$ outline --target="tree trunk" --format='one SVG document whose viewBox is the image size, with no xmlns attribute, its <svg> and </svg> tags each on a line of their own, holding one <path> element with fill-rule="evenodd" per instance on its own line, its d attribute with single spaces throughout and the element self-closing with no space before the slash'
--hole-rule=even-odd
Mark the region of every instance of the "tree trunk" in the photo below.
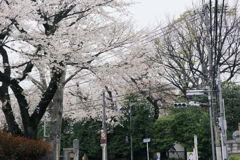
<svg viewBox="0 0 240 160">
<path fill-rule="evenodd" d="M 10 102 L 10 98 L 7 90 L 5 97 L 4 98 L 6 98 L 1 100 L 3 104 L 2 109 L 4 113 L 8 126 L 8 130 L 13 134 L 14 134 L 18 135 L 23 136 L 23 134 L 21 130 L 15 120 L 15 117 L 14 117 Z M 0 97 L 2 98 L 4 97 Z"/>
<path fill-rule="evenodd" d="M 53 105 L 50 109 L 51 124 L 50 135 L 50 142 L 52 146 L 53 151 L 52 152 L 50 155 L 50 160 L 56 160 L 57 153 L 56 150 L 57 140 L 57 135 L 59 139 L 58 148 L 58 158 L 60 154 L 60 150 L 61 132 L 62 121 L 63 103 L 63 99 L 64 87 L 63 82 L 65 79 L 66 71 L 65 73 L 65 70 L 61 78 L 61 83 L 60 81 L 59 87 L 54 96 L 53 101 Z"/>
<path fill-rule="evenodd" d="M 159 117 L 159 107 L 157 101 L 158 103 L 158 100 L 154 100 L 154 98 L 149 96 L 147 97 L 145 96 L 148 101 L 154 106 L 154 120 L 156 121 Z"/>
</svg>

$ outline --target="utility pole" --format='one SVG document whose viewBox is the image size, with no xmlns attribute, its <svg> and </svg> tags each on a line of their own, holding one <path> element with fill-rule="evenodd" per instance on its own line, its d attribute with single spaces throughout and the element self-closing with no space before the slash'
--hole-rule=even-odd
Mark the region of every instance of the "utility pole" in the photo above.
<svg viewBox="0 0 240 160">
<path fill-rule="evenodd" d="M 210 123 L 211 136 L 212 146 L 212 154 L 213 160 L 215 160 L 215 155 L 214 142 L 213 137 L 214 139 L 213 135 L 213 131 L 212 116 L 212 111 L 211 107 L 212 109 L 211 104 L 211 95 L 210 91 L 211 93 L 210 86 L 208 86 L 208 94 L 209 108 Z"/>
<path fill-rule="evenodd" d="M 195 152 L 194 157 L 195 157 L 194 160 L 198 160 L 198 150 L 197 141 L 197 137 L 198 136 L 194 135 L 194 154 Z"/>
<path fill-rule="evenodd" d="M 202 6 L 204 7 L 203 10 L 204 14 L 207 18 L 205 20 L 207 27 L 207 32 L 210 33 L 210 37 L 208 39 L 208 53 L 209 73 L 210 77 L 209 80 L 210 80 L 208 88 L 208 98 L 209 108 L 210 126 L 211 135 L 212 151 L 212 156 L 213 160 L 215 160 L 215 156 L 214 141 L 213 132 L 212 115 L 212 107 L 211 98 L 212 92 L 211 94 L 212 88 L 212 55 L 212 22 L 212 4 L 211 0 L 209 2 L 209 9 L 208 7 L 210 14 L 208 18 L 207 7 L 206 9 L 207 5 L 205 5 L 205 0 L 203 0 L 202 3 L 203 3 Z"/>
<path fill-rule="evenodd" d="M 210 16 L 208 19 L 207 9 L 205 7 L 205 1 L 203 1 L 203 5 L 205 14 L 205 16 L 207 16 L 206 22 L 207 26 L 207 31 L 211 34 L 209 34 L 210 36 L 208 40 L 208 52 L 209 68 L 210 81 L 209 83 L 210 85 L 208 87 L 208 98 L 209 108 L 210 124 L 211 137 L 212 149 L 212 156 L 213 160 L 215 160 L 215 154 L 214 141 L 213 132 L 212 115 L 212 107 L 211 98 L 212 92 L 211 94 L 212 88 L 212 57 L 212 10 L 211 12 L 212 7 L 211 4 L 212 4 L 211 0 L 210 0 L 209 5 Z"/>
<path fill-rule="evenodd" d="M 224 139 L 225 141 L 224 142 L 226 145 L 226 150 L 225 148 L 226 154 L 226 159 L 228 160 L 228 155 L 227 142 L 227 124 L 225 114 L 225 108 L 224 103 L 225 105 L 224 100 L 225 99 L 221 100 L 224 102 L 222 102 L 223 106 L 223 112 L 224 126 L 224 130 L 225 134 Z"/>
<path fill-rule="evenodd" d="M 107 160 L 107 134 L 106 130 L 105 117 L 105 91 L 104 88 L 102 94 L 103 92 L 103 98 L 102 113 L 102 129 L 106 134 L 105 138 L 106 142 L 106 145 L 104 146 L 102 146 L 102 160 Z"/>
<path fill-rule="evenodd" d="M 209 70 L 210 84 L 210 89 L 208 90 L 212 91 L 217 89 L 215 82 L 216 77 L 215 76 L 215 68 L 213 68 L 213 48 L 214 50 L 214 55 L 217 55 L 217 49 L 218 31 L 217 33 L 218 21 L 217 17 L 218 9 L 218 0 L 215 0 L 214 20 L 215 24 L 214 29 L 215 29 L 213 32 L 212 18 L 212 1 L 210 0 L 209 1 L 210 18 L 209 29 L 210 41 L 210 45 L 208 55 Z M 215 92 L 211 92 L 211 95 L 209 96 L 211 99 L 211 104 L 212 110 L 214 127 L 216 150 L 216 154 L 217 160 L 221 160 L 221 148 L 220 141 L 219 130 L 217 122 L 217 115 L 218 117 L 217 110 L 217 105 L 216 101 L 217 93 Z M 205 15 L 207 15 L 206 12 Z M 211 108 L 209 108 L 210 109 L 211 111 Z M 213 158 L 215 158 L 214 156 Z M 212 34 L 213 33 L 213 36 Z"/>
<path fill-rule="evenodd" d="M 130 136 L 131 150 L 131 160 L 133 160 L 133 154 L 132 141 L 132 132 L 130 132 Z M 130 127 L 132 127 L 132 106 L 130 102 Z"/>
<path fill-rule="evenodd" d="M 221 147 L 219 150 L 220 143 L 219 139 L 219 135 L 216 118 L 217 114 L 216 105 L 216 92 L 212 92 L 214 87 L 214 82 L 213 84 L 214 78 L 214 73 L 212 65 L 213 59 L 213 37 L 212 32 L 213 34 L 212 25 L 212 2 L 213 1 L 209 0 L 209 7 L 210 17 L 206 19 L 207 29 L 209 33 L 210 37 L 208 41 L 209 41 L 208 50 L 208 54 L 209 72 L 209 79 L 208 96 L 209 106 L 210 124 L 211 133 L 212 147 L 212 154 L 213 160 L 215 160 L 215 153 L 213 135 L 213 128 L 212 119 L 214 124 L 215 138 L 216 146 L 217 160 L 219 160 L 221 153 L 218 152 L 221 151 Z M 208 16 L 206 8 L 204 8 L 205 16 Z M 214 118 L 213 120 L 212 118 L 212 114 Z M 217 26 L 215 22 L 215 27 Z M 205 7 L 205 4 L 202 5 Z M 204 0 L 203 2 L 205 2 Z M 217 8 L 216 6 L 215 8 Z"/>
<path fill-rule="evenodd" d="M 223 104 L 222 96 L 221 85 L 220 72 L 220 68 L 218 65 L 218 82 L 219 96 L 220 112 L 220 121 L 219 121 L 221 129 L 220 132 L 221 130 L 221 135 L 222 151 L 222 158 L 223 160 L 227 160 L 228 159 L 227 152 L 227 136 L 225 130 L 225 121 L 224 117 Z"/>
<path fill-rule="evenodd" d="M 149 160 L 149 153 L 148 142 L 147 143 L 147 160 Z"/>
<path fill-rule="evenodd" d="M 216 152 L 217 160 L 221 160 L 221 146 L 220 141 L 219 130 L 217 122 L 217 116 L 218 116 L 217 112 L 217 108 L 216 99 L 217 95 L 216 92 L 212 92 L 212 104 L 214 120 L 214 126 L 215 136 Z M 215 23 L 214 38 L 214 54 L 217 56 L 218 32 L 218 17 L 217 19 L 218 13 L 218 0 L 215 0 L 215 14 L 214 19 Z M 217 87 L 216 86 L 216 84 L 214 84 L 215 76 L 215 67 L 213 71 L 212 66 L 211 69 L 212 73 L 210 73 L 211 77 L 211 81 L 212 85 L 210 86 L 214 87 L 214 91 Z"/>
</svg>

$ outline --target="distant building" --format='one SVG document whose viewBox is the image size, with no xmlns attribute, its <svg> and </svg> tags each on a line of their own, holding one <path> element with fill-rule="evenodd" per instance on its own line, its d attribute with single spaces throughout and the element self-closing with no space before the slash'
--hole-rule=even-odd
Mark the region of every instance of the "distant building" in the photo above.
<svg viewBox="0 0 240 160">
<path fill-rule="evenodd" d="M 174 153 L 170 151 L 169 152 L 169 158 L 178 158 L 187 159 L 185 157 L 185 153 L 183 145 L 182 147 L 180 143 L 175 142 L 175 147 L 174 145 L 175 150 Z"/>
</svg>

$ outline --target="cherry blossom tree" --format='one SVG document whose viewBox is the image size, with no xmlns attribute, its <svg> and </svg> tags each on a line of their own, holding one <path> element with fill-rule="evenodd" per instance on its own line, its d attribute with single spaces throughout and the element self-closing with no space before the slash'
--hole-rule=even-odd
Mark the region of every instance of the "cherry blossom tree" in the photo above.
<svg viewBox="0 0 240 160">
<path fill-rule="evenodd" d="M 63 109 L 63 98 L 65 85 L 75 76 L 83 70 L 91 70 L 98 71 L 97 66 L 106 64 L 106 58 L 111 58 L 109 55 L 116 57 L 126 54 L 129 50 L 132 44 L 138 42 L 140 35 L 135 33 L 131 22 L 124 22 L 119 18 L 127 14 L 126 9 L 131 3 L 127 3 L 120 0 L 74 0 L 70 1 L 56 0 L 47 1 L 43 0 L 25 0 L 24 3 L 16 0 L 0 1 L 1 12 L 0 17 L 1 22 L 0 29 L 1 29 L 0 36 L 1 42 L 0 51 L 2 58 L 0 74 L 1 89 L 0 91 L 3 110 L 9 129 L 13 133 L 30 137 L 36 138 L 37 126 L 48 106 L 50 106 L 53 130 L 50 139 L 55 140 L 61 128 L 61 121 Z M 25 88 L 30 88 L 33 83 L 41 90 L 40 100 L 30 106 L 29 101 L 24 93 Z M 9 95 L 12 91 L 17 100 L 17 104 L 20 112 L 23 128 L 19 127 L 15 119 L 13 108 L 11 104 L 12 100 Z M 14 54 L 17 58 L 13 62 L 9 61 L 9 56 Z M 28 112 L 30 107 L 34 108 L 33 114 Z M 74 68 L 73 72 L 69 71 Z"/>
<path fill-rule="evenodd" d="M 116 115 L 110 111 L 112 109 L 116 110 L 125 96 L 128 94 L 133 94 L 136 96 L 142 95 L 144 97 L 154 106 L 154 118 L 157 120 L 160 114 L 160 109 L 167 109 L 173 102 L 176 97 L 175 92 L 176 88 L 166 82 L 163 78 L 159 76 L 159 72 L 163 72 L 163 68 L 159 65 L 147 60 L 148 53 L 151 47 L 151 44 L 143 47 L 142 44 L 135 47 L 130 54 L 126 54 L 123 56 L 118 58 L 118 61 L 106 63 L 104 66 L 98 66 L 97 68 L 101 67 L 102 69 L 96 73 L 93 68 L 92 70 L 93 74 L 98 78 L 93 81 L 94 83 L 97 82 L 98 86 L 101 86 L 101 88 L 96 86 L 97 90 L 95 91 L 98 95 L 93 96 L 98 97 L 98 101 L 94 104 L 88 102 L 94 101 L 88 96 L 82 92 L 76 91 L 71 91 L 72 95 L 79 96 L 81 100 L 79 101 L 78 105 L 87 105 L 86 108 L 93 108 L 90 106 L 98 105 L 102 100 L 100 96 L 101 94 L 101 89 L 105 88 L 106 94 L 107 105 L 109 108 L 109 113 L 112 117 L 116 117 Z M 87 82 L 93 86 L 95 85 L 90 83 L 92 82 Z M 150 47 L 148 51 L 147 47 Z M 81 91 L 85 91 L 82 88 Z"/>
<path fill-rule="evenodd" d="M 103 63 L 104 57 L 100 57 L 103 53 L 110 54 L 121 54 L 120 49 L 114 49 L 134 42 L 133 30 L 130 29 L 126 31 L 125 23 L 113 18 L 113 13 L 118 12 L 123 15 L 125 9 L 123 8 L 131 4 L 120 1 L 109 0 L 89 1 L 73 1 L 69 2 L 65 1 L 35 1 L 27 0 L 22 3 L 12 0 L 9 1 L 1 1 L 1 28 L 1 44 L 2 68 L 0 81 L 2 82 L 1 89 L 1 98 L 3 109 L 8 125 L 10 131 L 28 137 L 32 137 L 36 138 L 36 127 L 43 115 L 47 107 L 53 98 L 67 70 L 66 65 L 74 65 L 78 71 L 92 67 L 90 64 L 98 63 Z M 31 73 L 36 74 L 37 68 L 49 74 L 50 81 L 44 86 L 40 102 L 31 116 L 28 112 L 29 105 L 23 92 L 23 88 L 20 83 L 31 83 L 27 78 Z M 10 87 L 17 99 L 24 128 L 22 131 L 15 121 L 10 102 L 9 91 Z M 9 54 L 14 54 L 18 55 L 20 59 L 16 62 L 11 63 L 8 58 Z M 122 36 L 121 38 L 117 32 L 121 32 Z"/>
</svg>

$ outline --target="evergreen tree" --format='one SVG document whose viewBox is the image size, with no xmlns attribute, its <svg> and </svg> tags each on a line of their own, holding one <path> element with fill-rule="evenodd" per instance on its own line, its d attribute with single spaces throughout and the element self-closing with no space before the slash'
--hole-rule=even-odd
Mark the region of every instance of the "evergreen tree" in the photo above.
<svg viewBox="0 0 240 160">
<path fill-rule="evenodd" d="M 144 138 L 154 138 L 153 135 L 153 126 L 154 122 L 153 111 L 153 106 L 144 98 L 139 98 L 138 96 L 134 95 L 129 95 L 131 96 L 126 96 L 123 105 L 125 108 L 120 119 L 119 123 L 120 124 L 115 127 L 114 128 L 113 133 L 109 135 L 108 146 L 108 150 L 110 155 L 115 159 L 130 159 L 131 154 L 130 139 L 130 138 L 132 134 L 132 139 L 133 153 L 134 159 L 140 159 L 147 156 L 146 151 L 146 144 L 142 142 Z M 130 105 L 132 105 L 132 125 L 130 128 Z M 153 151 L 153 147 L 151 143 L 149 143 L 149 146 L 150 152 Z M 126 142 L 126 135 L 128 140 Z"/>
<path fill-rule="evenodd" d="M 233 132 L 238 130 L 238 123 L 240 123 L 240 85 L 238 85 L 234 83 L 223 83 L 222 86 L 222 90 L 224 102 L 226 119 L 227 123 L 227 137 L 231 139 L 232 139 L 232 136 Z"/>
<path fill-rule="evenodd" d="M 198 147 L 199 159 L 203 160 L 211 158 L 211 144 L 210 123 L 208 111 L 208 107 L 200 107 L 190 106 L 186 108 L 181 108 L 173 109 L 169 116 L 160 118 L 155 122 L 154 127 L 155 134 L 156 140 L 156 144 L 157 149 L 163 153 L 170 150 L 175 151 L 174 147 L 174 143 L 180 143 L 188 152 L 192 152 L 194 147 L 194 135 L 197 135 L 198 139 Z"/>
<path fill-rule="evenodd" d="M 100 160 L 101 160 L 102 154 L 100 144 L 100 136 L 101 126 L 102 122 L 96 119 L 92 119 L 91 117 L 89 118 L 85 118 L 82 120 L 78 122 L 74 123 L 73 127 L 73 131 L 72 140 L 73 142 L 73 139 L 78 139 L 79 141 L 79 154 L 82 155 L 86 154 L 89 159 Z"/>
</svg>

